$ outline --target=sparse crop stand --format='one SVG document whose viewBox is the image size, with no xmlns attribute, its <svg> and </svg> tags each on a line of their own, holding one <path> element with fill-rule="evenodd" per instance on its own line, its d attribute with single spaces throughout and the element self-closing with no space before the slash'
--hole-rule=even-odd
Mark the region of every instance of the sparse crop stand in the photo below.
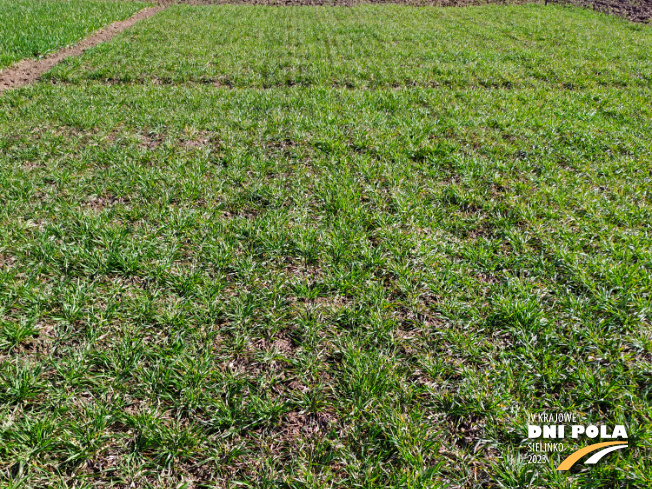
<svg viewBox="0 0 652 489">
<path fill-rule="evenodd" d="M 0 486 L 4 487 L 581 488 L 644 488 L 650 483 L 652 254 L 652 26 L 586 9 L 544 3 L 450 8 L 386 4 L 352 6 L 172 5 L 80 55 L 67 58 L 30 85 L 0 93 Z M 0 66 L 5 68 L 73 44 L 110 22 L 125 20 L 147 4 L 107 0 L 0 0 Z M 576 460 L 601 447 L 585 464 Z"/>
</svg>

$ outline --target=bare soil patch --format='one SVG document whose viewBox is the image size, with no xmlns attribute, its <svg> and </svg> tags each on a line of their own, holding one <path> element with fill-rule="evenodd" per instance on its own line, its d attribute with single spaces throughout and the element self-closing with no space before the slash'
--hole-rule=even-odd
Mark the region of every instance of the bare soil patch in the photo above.
<svg viewBox="0 0 652 489">
<path fill-rule="evenodd" d="M 652 0 L 561 0 L 556 3 L 560 3 L 590 8 L 602 12 L 620 16 L 635 22 L 648 23 L 652 18 Z"/>
<path fill-rule="evenodd" d="M 141 10 L 128 19 L 115 22 L 100 30 L 78 43 L 77 45 L 62 49 L 50 55 L 40 59 L 26 59 L 0 72 L 0 93 L 8 89 L 21 87 L 33 83 L 39 79 L 41 75 L 66 58 L 81 54 L 86 50 L 110 39 L 132 26 L 137 22 L 152 16 L 164 8 L 164 6 L 157 6 Z"/>
</svg>

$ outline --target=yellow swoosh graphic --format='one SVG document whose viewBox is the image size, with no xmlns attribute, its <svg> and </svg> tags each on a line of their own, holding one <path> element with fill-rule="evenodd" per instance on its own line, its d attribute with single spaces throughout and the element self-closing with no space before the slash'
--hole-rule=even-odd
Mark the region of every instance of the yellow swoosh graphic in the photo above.
<svg viewBox="0 0 652 489">
<path fill-rule="evenodd" d="M 595 464 L 605 456 L 614 451 L 629 447 L 625 444 L 623 445 L 618 445 L 605 448 L 596 453 L 593 454 L 589 459 L 584 462 L 586 464 Z"/>
<path fill-rule="evenodd" d="M 556 470 L 568 470 L 581 458 L 585 455 L 589 453 L 604 447 L 615 445 L 626 445 L 626 443 L 621 441 L 620 442 L 606 442 L 594 444 L 590 445 L 579 450 L 575 452 L 569 456 L 558 466 Z"/>
</svg>

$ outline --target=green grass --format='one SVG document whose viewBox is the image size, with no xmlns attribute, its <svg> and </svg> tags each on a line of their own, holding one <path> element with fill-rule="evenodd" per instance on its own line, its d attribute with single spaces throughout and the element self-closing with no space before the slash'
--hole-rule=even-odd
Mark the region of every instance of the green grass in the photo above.
<svg viewBox="0 0 652 489">
<path fill-rule="evenodd" d="M 0 70 L 22 59 L 42 56 L 79 41 L 89 34 L 114 21 L 126 18 L 144 7 L 144 3 L 125 1 L 96 0 L 0 0 L 0 53 Z"/>
<path fill-rule="evenodd" d="M 238 87 L 324 86 L 358 88 L 367 87 L 500 87 L 505 88 L 551 86 L 577 89 L 598 86 L 650 86 L 652 79 L 650 26 L 632 24 L 589 11 L 555 6 L 545 9 L 538 5 L 454 9 L 408 8 L 390 5 L 381 7 L 333 8 L 293 8 L 225 6 L 220 8 L 177 7 L 140 24 L 115 42 L 102 46 L 89 55 L 69 60 L 53 72 L 51 79 L 76 83 L 91 80 L 128 83 L 133 82 L 177 83 L 191 81 Z"/>
<path fill-rule="evenodd" d="M 381 38 L 387 26 L 371 21 L 391 12 L 397 38 L 431 24 L 445 30 L 455 14 L 487 23 L 502 11 L 492 7 L 460 10 L 363 7 L 354 9 L 173 8 L 52 73 L 60 85 L 43 84 L 3 94 L 0 100 L 0 386 L 0 478 L 11 487 L 179 487 L 452 487 L 641 488 L 651 479 L 652 269 L 652 122 L 651 87 L 626 74 L 630 66 L 649 67 L 649 55 L 624 45 L 611 83 L 600 83 L 600 75 L 559 68 L 563 79 L 583 80 L 584 91 L 523 75 L 511 88 L 483 88 L 480 70 L 455 88 L 414 86 L 400 81 L 398 63 L 374 49 L 358 63 L 393 75 L 371 90 L 349 60 L 290 88 L 279 81 L 315 61 L 297 53 L 286 66 L 264 73 L 253 67 L 237 70 L 238 54 L 220 46 L 225 65 L 211 65 L 198 44 L 258 15 L 277 22 L 279 39 L 288 23 L 323 22 L 323 38 L 363 28 Z M 581 465 L 571 474 L 557 473 L 552 465 L 525 464 L 526 414 L 544 411 L 582 412 L 592 421 L 627 424 L 630 448 L 591 468 Z M 652 30 L 590 12 L 530 6 L 505 10 L 504 30 L 549 24 L 603 38 L 620 28 L 638 46 L 649 44 Z M 154 51 L 156 32 L 185 37 L 184 17 L 197 38 L 173 49 L 196 51 L 181 58 L 161 39 L 162 53 Z M 234 88 L 197 84 L 208 68 L 233 71 Z M 138 74 L 123 85 L 88 75 L 92 72 Z M 124 41 L 134 38 L 133 57 L 116 69 Z M 250 57 L 262 61 L 274 46 L 260 46 Z M 152 58 L 152 70 L 142 76 L 141 52 Z M 488 59 L 502 51 L 490 43 L 478 55 Z M 600 44 L 586 52 L 592 60 L 608 55 Z M 334 72 L 351 87 L 330 86 Z M 406 72 L 428 78 L 416 64 Z M 301 49 L 317 51 L 318 40 Z M 211 19 L 229 16 L 231 24 Z"/>
</svg>

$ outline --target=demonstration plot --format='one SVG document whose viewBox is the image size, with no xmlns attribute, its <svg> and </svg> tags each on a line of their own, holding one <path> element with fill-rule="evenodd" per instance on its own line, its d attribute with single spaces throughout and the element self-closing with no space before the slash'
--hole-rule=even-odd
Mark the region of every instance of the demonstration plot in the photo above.
<svg viewBox="0 0 652 489">
<path fill-rule="evenodd" d="M 114 21 L 124 19 L 146 6 L 144 3 L 123 1 L 79 0 L 64 1 L 52 0 L 0 0 L 0 63 L 0 70 L 22 59 L 42 56 L 78 41 L 94 31 Z"/>
<path fill-rule="evenodd" d="M 91 54 L 67 62 L 52 73 L 51 80 L 79 83 L 92 80 L 115 83 L 181 83 L 190 81 L 232 87 L 322 86 L 355 88 L 374 87 L 502 87 L 549 86 L 577 89 L 596 86 L 649 87 L 652 82 L 652 66 L 648 60 L 652 48 L 652 28 L 586 10 L 544 5 L 471 7 L 462 9 L 415 8 L 388 5 L 347 8 L 285 8 L 238 6 L 208 7 L 171 7 L 154 19 L 141 23 L 116 41 L 100 47 Z"/>
<path fill-rule="evenodd" d="M 634 429 L 647 423 L 650 341 L 644 329 L 650 298 L 651 204 L 648 191 L 652 157 L 649 90 L 597 89 L 585 92 L 534 90 L 233 90 L 208 87 L 52 87 L 43 85 L 0 98 L 0 146 L 6 157 L 0 176 L 6 200 L 0 215 L 3 362 L 0 371 L 1 416 L 12 416 L 0 439 L 3 471 L 23 459 L 31 481 L 46 481 L 52 472 L 140 484 L 163 473 L 166 480 L 319 480 L 337 487 L 423 481 L 429 488 L 450 482 L 469 488 L 476 480 L 522 481 L 532 475 L 511 473 L 526 421 L 521 413 L 541 404 L 567 405 L 596 417 L 595 391 L 602 392 L 601 415 L 626 416 Z M 638 482 L 651 474 L 639 448 L 624 452 L 616 464 Z M 538 478 L 552 487 L 565 487 L 552 468 L 541 464 Z M 595 466 L 590 480 L 613 481 L 615 466 Z"/>
<path fill-rule="evenodd" d="M 330 8 L 170 7 L 115 39 L 57 67 L 44 83 L 0 95 L 0 408 L 0 481 L 30 487 L 60 487 L 83 479 L 98 487 L 400 487 L 515 487 L 580 488 L 644 487 L 652 472 L 646 449 L 650 444 L 652 239 L 651 235 L 652 115 L 650 78 L 652 29 L 589 11 L 533 6 L 454 9 L 383 7 Z M 562 474 L 554 469 L 561 459 L 525 455 L 523 444 L 534 412 L 564 413 L 569 410 L 584 415 L 588 431 L 606 419 L 629 430 L 628 450 L 610 450 L 609 464 L 579 465 Z"/>
</svg>

